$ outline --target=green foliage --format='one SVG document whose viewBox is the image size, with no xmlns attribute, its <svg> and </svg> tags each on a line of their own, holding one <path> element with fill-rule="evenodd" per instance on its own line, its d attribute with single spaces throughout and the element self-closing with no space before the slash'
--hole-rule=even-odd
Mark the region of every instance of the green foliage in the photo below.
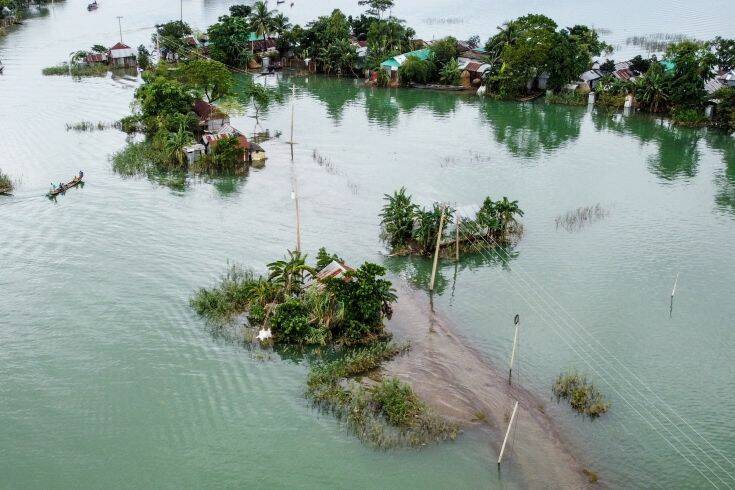
<svg viewBox="0 0 735 490">
<path fill-rule="evenodd" d="M 712 123 L 715 126 L 730 131 L 735 131 L 735 88 L 731 87 L 726 87 L 713 94 L 714 98 L 719 101 L 715 111 Z"/>
<path fill-rule="evenodd" d="M 349 20 L 339 9 L 335 9 L 329 16 L 322 16 L 309 23 L 304 30 L 300 32 L 298 40 L 300 56 L 311 58 L 317 63 L 318 68 L 327 73 L 334 73 L 341 74 L 352 70 L 357 59 L 354 48 L 350 43 L 351 26 Z"/>
<path fill-rule="evenodd" d="M 409 385 L 401 382 L 396 378 L 387 379 L 371 388 L 372 399 L 376 409 L 384 415 L 388 423 L 397 427 L 405 428 L 414 426 L 418 421 L 420 414 L 427 409 L 424 404 L 413 391 Z"/>
<path fill-rule="evenodd" d="M 422 60 L 414 56 L 409 56 L 399 68 L 397 73 L 402 84 L 407 85 L 413 83 L 424 84 L 430 81 L 433 75 L 434 70 L 433 63 L 428 60 Z"/>
<path fill-rule="evenodd" d="M 408 345 L 399 345 L 386 341 L 380 341 L 351 351 L 339 358 L 330 362 L 318 364 L 312 368 L 307 380 L 307 386 L 315 388 L 325 384 L 334 383 L 344 378 L 353 378 L 365 375 L 377 370 L 384 361 L 390 360 L 399 354 L 408 350 Z"/>
<path fill-rule="evenodd" d="M 232 265 L 226 272 L 215 287 L 211 289 L 200 288 L 189 302 L 198 314 L 214 321 L 228 321 L 248 308 L 251 302 L 253 287 L 256 281 L 252 272 L 241 267 Z"/>
<path fill-rule="evenodd" d="M 187 62 L 178 68 L 182 82 L 193 90 L 197 95 L 202 96 L 210 103 L 230 94 L 234 85 L 234 80 L 232 75 L 225 65 L 221 62 L 205 59 L 198 58 Z"/>
<path fill-rule="evenodd" d="M 675 106 L 701 107 L 706 99 L 706 93 L 704 89 L 704 82 L 712 77 L 712 70 L 717 61 L 716 57 L 707 47 L 705 43 L 690 41 L 683 41 L 669 45 L 665 54 L 665 58 L 674 64 L 674 70 L 671 77 L 670 92 L 670 102 Z"/>
<path fill-rule="evenodd" d="M 69 63 L 63 63 L 57 66 L 42 68 L 42 74 L 48 76 L 56 75 L 63 76 L 70 75 L 74 77 L 97 77 L 106 75 L 109 70 L 108 65 L 100 64 L 82 65 L 72 64 L 70 69 Z"/>
<path fill-rule="evenodd" d="M 387 202 L 383 207 L 381 215 L 381 221 L 388 239 L 390 246 L 395 249 L 407 245 L 412 238 L 414 225 L 415 215 L 418 208 L 411 200 L 411 196 L 406 194 L 406 189 L 403 187 L 391 195 L 385 194 L 384 198 Z"/>
<path fill-rule="evenodd" d="M 368 6 L 368 10 L 366 12 L 370 15 L 380 18 L 384 12 L 394 6 L 394 0 L 359 0 L 357 5 L 364 6 Z"/>
<path fill-rule="evenodd" d="M 652 65 L 652 59 L 644 59 L 640 54 L 630 60 L 630 69 L 637 73 L 646 73 Z"/>
<path fill-rule="evenodd" d="M 458 63 L 456 59 L 453 58 L 447 62 L 440 71 L 440 80 L 443 84 L 452 85 L 458 85 L 460 82 L 460 72 Z"/>
<path fill-rule="evenodd" d="M 261 0 L 256 0 L 252 7 L 252 8 L 249 18 L 251 28 L 255 31 L 258 36 L 268 38 L 273 26 L 273 16 L 275 15 L 275 11 L 269 10 L 266 3 Z"/>
<path fill-rule="evenodd" d="M 13 183 L 9 176 L 0 170 L 0 194 L 6 194 L 12 192 L 13 188 L 14 188 Z"/>
<path fill-rule="evenodd" d="M 588 95 L 574 90 L 569 90 L 567 91 L 563 91 L 546 95 L 545 100 L 548 103 L 565 105 L 576 106 L 585 106 L 588 102 Z"/>
<path fill-rule="evenodd" d="M 149 132 L 154 130 L 159 126 L 160 118 L 165 118 L 180 114 L 187 114 L 192 112 L 194 98 L 187 87 L 177 80 L 168 79 L 161 76 L 155 76 L 146 80 L 135 92 L 135 97 L 140 105 L 143 120 Z"/>
<path fill-rule="evenodd" d="M 390 281 L 381 278 L 385 275 L 385 268 L 371 263 L 365 263 L 357 269 L 348 271 L 343 278 L 331 278 L 326 280 L 326 290 L 331 293 L 344 311 L 344 323 L 341 334 L 352 342 L 360 342 L 367 338 L 373 338 L 382 332 L 382 320 L 384 316 L 390 318 L 392 314 L 391 303 L 397 299 Z"/>
<path fill-rule="evenodd" d="M 392 250 L 397 253 L 416 253 L 426 255 L 434 254 L 443 208 L 445 215 L 445 223 L 449 223 L 455 211 L 450 207 L 435 203 L 428 209 L 419 207 L 412 203 L 411 197 L 406 194 L 405 187 L 391 195 L 385 195 L 386 202 L 381 213 L 381 222 L 384 234 L 383 238 L 388 242 Z M 466 239 L 471 240 L 482 237 L 491 238 L 501 244 L 508 244 L 522 233 L 522 228 L 516 217 L 523 216 L 523 212 L 519 207 L 517 201 L 510 201 L 506 196 L 496 203 L 488 196 L 484 201 L 474 221 L 463 217 L 461 227 Z M 444 226 L 440 243 L 444 242 L 448 227 Z"/>
<path fill-rule="evenodd" d="M 196 162 L 193 168 L 194 172 L 214 174 L 230 174 L 235 173 L 245 165 L 244 159 L 245 151 L 236 135 L 229 135 L 221 138 L 216 141 L 211 143 L 212 149 L 210 154 Z"/>
<path fill-rule="evenodd" d="M 678 126 L 693 127 L 699 127 L 707 124 L 708 120 L 701 109 L 688 107 L 677 107 L 673 109 L 671 114 L 673 123 Z"/>
<path fill-rule="evenodd" d="M 109 49 L 104 46 L 99 44 L 96 44 L 91 47 L 91 51 L 95 53 L 106 53 L 108 50 Z"/>
<path fill-rule="evenodd" d="M 289 298 L 285 302 L 278 305 L 271 319 L 270 324 L 273 329 L 274 336 L 276 336 L 278 341 L 301 343 L 311 327 L 308 317 L 308 311 L 302 302 L 296 298 Z"/>
<path fill-rule="evenodd" d="M 727 39 L 717 36 L 714 40 L 708 43 L 709 48 L 714 51 L 717 66 L 722 70 L 729 70 L 735 67 L 735 39 Z"/>
<path fill-rule="evenodd" d="M 412 48 L 411 43 L 414 36 L 415 32 L 412 28 L 404 26 L 401 21 L 391 18 L 384 20 L 379 20 L 374 18 L 370 18 L 370 22 L 366 37 L 369 58 L 368 63 L 371 69 L 378 69 L 381 62 L 393 56 L 410 51 Z"/>
<path fill-rule="evenodd" d="M 457 40 L 453 37 L 449 36 L 433 42 L 430 47 L 431 52 L 431 56 L 438 70 L 442 70 L 445 66 L 448 63 L 452 60 L 456 60 L 458 55 Z"/>
<path fill-rule="evenodd" d="M 389 85 L 390 81 L 390 77 L 386 71 L 384 70 L 379 70 L 377 76 L 376 83 L 378 87 L 386 87 Z"/>
<path fill-rule="evenodd" d="M 229 11 L 231 16 L 245 18 L 249 17 L 252 11 L 252 7 L 248 5 L 241 4 L 237 5 L 233 5 L 229 7 Z"/>
<path fill-rule="evenodd" d="M 137 61 L 140 68 L 144 70 L 148 69 L 150 66 L 150 53 L 142 43 L 137 49 Z"/>
<path fill-rule="evenodd" d="M 157 40 L 162 51 L 176 53 L 180 55 L 185 53 L 187 48 L 183 42 L 183 38 L 188 35 L 192 34 L 192 29 L 187 23 L 179 20 L 156 25 L 156 32 L 152 37 L 154 44 Z"/>
<path fill-rule="evenodd" d="M 605 413 L 609 409 L 610 405 L 596 387 L 584 377 L 574 372 L 570 372 L 565 374 L 560 374 L 554 384 L 552 390 L 557 400 L 564 399 L 568 400 L 572 408 L 579 413 L 587 415 L 593 419 Z"/>
<path fill-rule="evenodd" d="M 237 15 L 224 15 L 219 18 L 217 23 L 213 24 L 208 28 L 209 46 L 209 53 L 211 58 L 227 65 L 236 67 L 247 66 L 253 56 L 250 48 L 249 41 L 250 25 L 245 17 Z"/>
<path fill-rule="evenodd" d="M 344 261 L 336 254 L 331 254 L 327 251 L 325 247 L 321 247 L 318 251 L 316 258 L 317 258 L 316 269 L 317 272 L 320 271 L 329 264 L 334 261 L 341 263 Z"/>
<path fill-rule="evenodd" d="M 643 108 L 655 113 L 666 109 L 670 100 L 671 84 L 671 77 L 665 72 L 663 66 L 657 62 L 651 64 L 645 74 L 639 77 L 634 83 L 634 91 L 636 99 Z"/>
<path fill-rule="evenodd" d="M 310 266 L 306 263 L 306 256 L 297 251 L 288 251 L 287 256 L 283 259 L 268 264 L 269 275 L 268 280 L 279 284 L 282 288 L 286 297 L 294 295 L 300 295 L 303 289 L 306 274 L 313 275 L 315 272 L 314 268 Z"/>
</svg>

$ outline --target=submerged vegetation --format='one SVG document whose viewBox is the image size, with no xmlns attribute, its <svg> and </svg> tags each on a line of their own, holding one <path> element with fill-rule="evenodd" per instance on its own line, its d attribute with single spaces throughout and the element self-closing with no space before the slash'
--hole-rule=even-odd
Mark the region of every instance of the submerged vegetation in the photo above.
<svg viewBox="0 0 735 490">
<path fill-rule="evenodd" d="M 376 447 L 392 447 L 398 445 L 418 446 L 433 441 L 456 438 L 458 428 L 433 414 L 409 386 L 395 379 L 383 380 L 380 374 L 381 364 L 408 350 L 408 346 L 390 343 L 390 334 L 384 330 L 383 320 L 392 314 L 391 305 L 396 299 L 391 283 L 383 278 L 386 270 L 376 264 L 366 263 L 356 269 L 349 267 L 337 256 L 321 248 L 314 265 L 310 265 L 302 253 L 289 251 L 286 257 L 268 264 L 268 275 L 261 276 L 237 266 L 231 266 L 213 289 L 199 289 L 191 300 L 191 305 L 199 314 L 216 323 L 230 323 L 237 315 L 245 315 L 248 325 L 259 329 L 258 340 L 268 340 L 279 346 L 305 346 L 328 347 L 332 354 L 329 361 L 319 361 L 313 365 L 307 381 L 306 396 L 318 407 L 346 420 L 349 427 L 360 439 Z"/>
<path fill-rule="evenodd" d="M 48 76 L 63 76 L 70 75 L 76 77 L 97 77 L 106 75 L 109 70 L 108 66 L 102 64 L 84 65 L 63 63 L 58 65 L 44 68 L 42 70 L 42 74 Z"/>
<path fill-rule="evenodd" d="M 14 188 L 13 183 L 8 175 L 4 174 L 0 169 L 0 194 L 6 194 L 12 192 L 13 188 Z"/>
<path fill-rule="evenodd" d="M 123 126 L 122 121 L 106 122 L 100 121 L 96 122 L 88 121 L 81 121 L 73 123 L 66 123 L 66 131 L 76 131 L 80 132 L 93 131 L 100 131 L 112 129 L 122 130 Z"/>
<path fill-rule="evenodd" d="M 580 414 L 584 414 L 593 419 L 598 417 L 608 411 L 610 405 L 596 387 L 583 376 L 575 372 L 570 372 L 558 376 L 553 386 L 552 390 L 558 401 L 564 399 L 569 401 L 571 407 Z"/>
<path fill-rule="evenodd" d="M 519 240 L 523 229 L 516 217 L 524 215 L 517 201 L 511 201 L 504 197 L 498 201 L 494 201 L 488 196 L 472 216 L 459 216 L 456 210 L 446 205 L 434 202 L 429 209 L 420 207 L 414 203 L 404 187 L 390 195 L 385 194 L 385 202 L 381 214 L 381 222 L 383 229 L 383 237 L 395 255 L 412 254 L 429 255 L 435 252 L 438 239 L 440 249 L 447 249 L 459 242 L 460 246 L 480 247 L 484 245 L 503 246 L 513 244 Z M 454 234 L 447 224 L 454 218 Z"/>
<path fill-rule="evenodd" d="M 566 213 L 555 218 L 556 228 L 562 228 L 568 231 L 578 231 L 586 225 L 602 219 L 609 215 L 609 210 L 605 208 L 599 203 L 595 204 L 596 205 L 580 207 Z"/>
</svg>

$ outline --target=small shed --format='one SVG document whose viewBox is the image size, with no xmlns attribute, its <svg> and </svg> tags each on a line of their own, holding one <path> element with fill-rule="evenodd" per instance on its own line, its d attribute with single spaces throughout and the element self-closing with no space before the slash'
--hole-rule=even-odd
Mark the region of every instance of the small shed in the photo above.
<svg viewBox="0 0 735 490">
<path fill-rule="evenodd" d="M 580 75 L 580 80 L 582 83 L 586 83 L 590 90 L 594 90 L 596 86 L 599 82 L 605 75 L 598 69 L 592 69 L 585 72 Z"/>
<path fill-rule="evenodd" d="M 133 67 L 137 66 L 135 54 L 132 48 L 123 43 L 119 42 L 110 48 L 107 54 L 109 64 L 115 67 Z"/>
<path fill-rule="evenodd" d="M 263 162 L 266 158 L 266 154 L 264 150 L 261 146 L 256 143 L 250 142 L 249 145 L 249 160 L 252 162 Z"/>
<path fill-rule="evenodd" d="M 187 157 L 188 164 L 191 164 L 195 162 L 205 154 L 206 149 L 204 145 L 199 143 L 197 143 L 192 145 L 184 147 L 183 149 Z"/>
<path fill-rule="evenodd" d="M 214 133 L 219 131 L 219 129 L 230 122 L 228 115 L 223 112 L 215 106 L 203 100 L 199 99 L 195 101 L 193 110 L 199 118 L 199 124 L 207 131 Z"/>
<path fill-rule="evenodd" d="M 105 53 L 90 53 L 85 56 L 84 62 L 88 64 L 99 64 L 108 62 L 108 55 Z"/>
</svg>

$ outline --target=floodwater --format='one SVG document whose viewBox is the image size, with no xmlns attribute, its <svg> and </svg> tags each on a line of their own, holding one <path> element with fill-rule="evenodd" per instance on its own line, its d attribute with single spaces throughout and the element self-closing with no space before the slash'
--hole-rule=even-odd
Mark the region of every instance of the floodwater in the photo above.
<svg viewBox="0 0 735 490">
<path fill-rule="evenodd" d="M 268 79 L 269 84 L 297 85 L 294 166 L 286 144 L 291 100 L 261 116 L 260 126 L 285 135 L 262 144 L 270 157 L 265 167 L 242 178 L 189 181 L 175 188 L 142 178 L 123 178 L 111 171 L 108 156 L 125 145 L 125 136 L 117 131 L 67 132 L 66 122 L 115 120 L 128 113 L 137 79 L 41 77 L 41 68 L 63 61 L 73 50 L 118 41 L 117 15 L 122 15 L 123 37 L 132 46 L 149 41 L 152 25 L 178 15 L 178 2 L 124 2 L 105 3 L 90 15 L 79 0 L 57 4 L 0 40 L 0 56 L 7 68 L 0 78 L 0 168 L 19 182 L 14 197 L 0 197 L 0 487 L 285 487 L 514 487 L 526 481 L 511 462 L 499 476 L 494 446 L 480 433 L 469 431 L 459 441 L 412 451 L 377 452 L 363 446 L 330 416 L 317 413 L 304 398 L 305 362 L 253 351 L 209 329 L 186 304 L 194 289 L 214 282 L 228 260 L 258 268 L 294 245 L 294 207 L 290 197 L 292 170 L 298 176 L 304 248 L 313 254 L 323 244 L 354 263 L 369 260 L 384 264 L 397 277 L 425 290 L 430 267 L 428 260 L 385 257 L 377 233 L 382 194 L 405 185 L 419 202 L 479 203 L 486 195 L 519 199 L 526 233 L 510 259 L 485 252 L 442 263 L 433 304 L 462 338 L 501 370 L 508 361 L 515 313 L 522 319 L 516 381 L 535 394 L 576 457 L 615 487 L 726 487 L 735 485 L 735 401 L 734 334 L 735 139 L 713 131 L 676 129 L 649 117 L 558 106 L 496 102 L 453 94 L 362 88 L 357 81 L 318 78 Z M 589 2 L 529 3 L 524 6 L 470 2 L 461 12 L 446 2 L 399 2 L 396 12 L 427 38 L 452 32 L 488 34 L 502 20 L 538 8 L 566 23 L 585 22 L 609 29 L 616 38 L 665 31 L 700 37 L 735 35 L 729 5 L 715 0 L 703 5 L 657 2 L 637 6 L 633 21 L 619 3 L 594 8 Z M 550 387 L 557 374 L 573 367 L 587 374 L 613 402 L 610 413 L 589 422 L 550 398 Z M 572 232 L 556 227 L 556 216 L 597 202 L 610 212 L 603 219 Z M 232 2 L 192 1 L 183 3 L 185 18 L 200 28 L 212 23 Z M 51 181 L 67 180 L 83 167 L 88 183 L 53 202 L 43 197 Z M 333 7 L 333 1 L 296 2 L 292 17 L 298 22 Z M 535 441 L 521 431 L 512 439 L 519 452 Z M 247 132 L 255 125 L 253 118 L 238 115 L 232 123 Z M 679 281 L 672 306 L 670 297 L 676 275 Z M 430 20 L 462 16 L 464 22 Z"/>
</svg>

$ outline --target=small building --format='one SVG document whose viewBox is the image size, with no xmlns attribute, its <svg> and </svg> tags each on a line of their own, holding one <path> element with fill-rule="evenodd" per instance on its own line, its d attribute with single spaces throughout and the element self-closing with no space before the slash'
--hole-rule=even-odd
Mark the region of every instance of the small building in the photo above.
<svg viewBox="0 0 735 490">
<path fill-rule="evenodd" d="M 205 154 L 206 150 L 205 145 L 198 143 L 192 145 L 184 147 L 183 149 L 187 157 L 188 164 L 192 164 L 201 158 Z"/>
<path fill-rule="evenodd" d="M 203 129 L 212 133 L 218 132 L 225 124 L 229 125 L 229 116 L 213 105 L 200 99 L 195 101 L 193 110 L 199 118 L 199 124 Z"/>
<path fill-rule="evenodd" d="M 596 86 L 604 76 L 603 72 L 598 69 L 592 69 L 585 72 L 580 75 L 580 85 L 586 85 L 589 90 L 594 91 Z"/>
<path fill-rule="evenodd" d="M 720 79 L 724 85 L 735 88 L 735 69 L 732 69 L 723 76 Z"/>
<path fill-rule="evenodd" d="M 255 163 L 264 161 L 266 158 L 266 154 L 263 148 L 258 144 L 253 142 L 249 142 L 248 151 L 248 157 L 250 162 L 255 162 Z"/>
<path fill-rule="evenodd" d="M 421 49 L 409 52 L 392 57 L 384 61 L 380 65 L 381 69 L 392 72 L 397 72 L 398 68 L 410 57 L 415 57 L 422 60 L 427 60 L 432 52 L 428 48 Z"/>
<path fill-rule="evenodd" d="M 491 69 L 491 65 L 486 63 L 482 63 L 471 58 L 459 57 L 457 60 L 460 71 L 467 71 L 470 77 L 471 81 L 478 79 L 482 79 L 486 72 Z"/>
<path fill-rule="evenodd" d="M 133 67 L 137 66 L 135 53 L 134 50 L 125 44 L 118 42 L 108 50 L 107 55 L 109 64 L 114 67 Z"/>
<path fill-rule="evenodd" d="M 251 142 L 238 130 L 227 123 L 222 126 L 216 133 L 207 133 L 202 136 L 202 143 L 207 155 L 211 153 L 218 140 L 228 136 L 237 136 L 241 148 L 244 150 L 243 161 L 250 163 L 255 163 L 264 161 L 266 157 L 265 151 L 257 143 Z"/>
<path fill-rule="evenodd" d="M 86 55 L 83 61 L 88 65 L 97 64 L 108 63 L 108 57 L 106 53 L 91 53 Z"/>
</svg>

